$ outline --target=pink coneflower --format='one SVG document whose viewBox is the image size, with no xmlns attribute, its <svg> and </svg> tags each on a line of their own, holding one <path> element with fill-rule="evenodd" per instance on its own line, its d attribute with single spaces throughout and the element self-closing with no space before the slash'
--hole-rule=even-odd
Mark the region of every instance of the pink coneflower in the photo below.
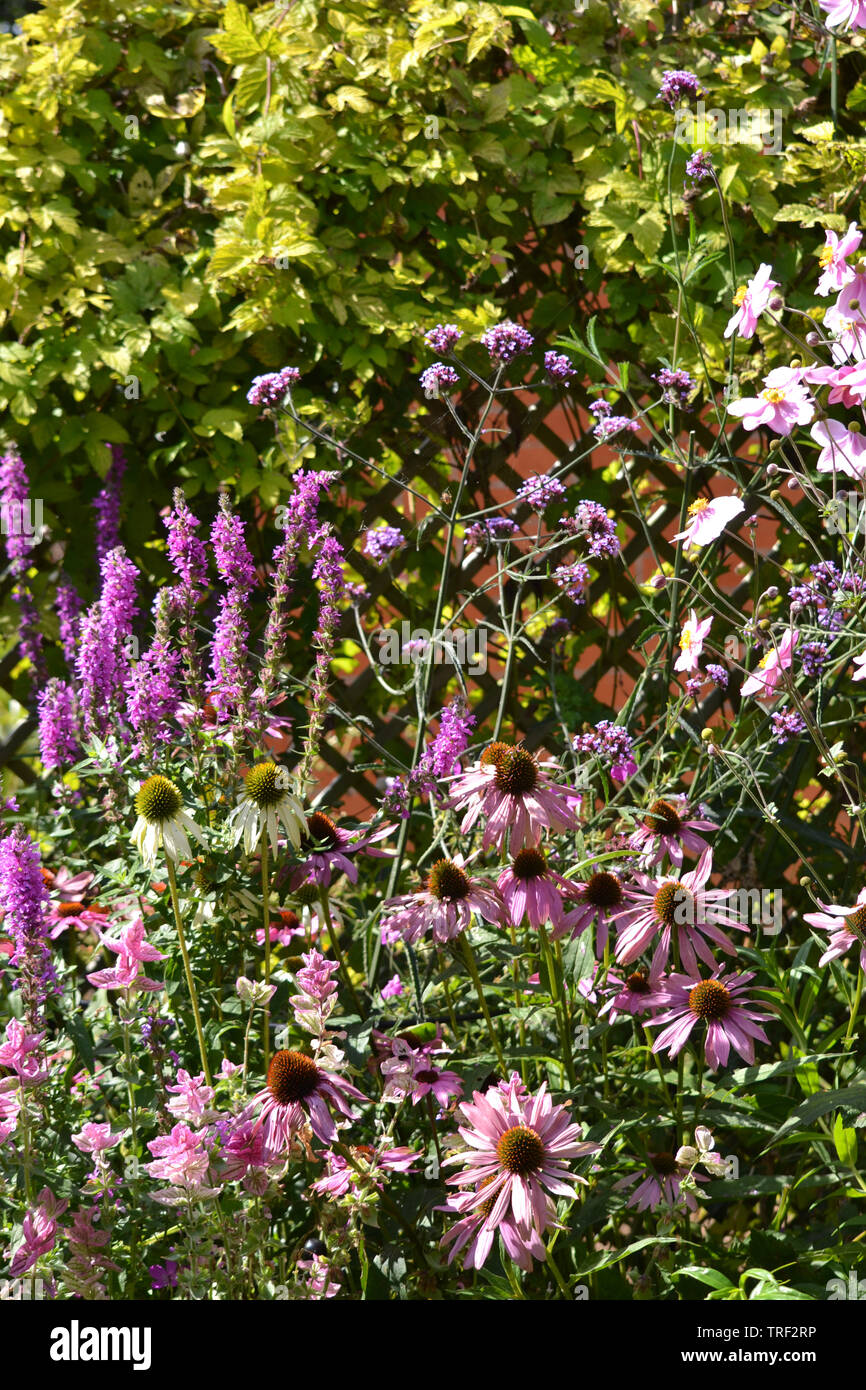
<svg viewBox="0 0 866 1390">
<path fill-rule="evenodd" d="M 611 927 L 625 900 L 622 880 L 615 874 L 603 870 L 597 872 L 584 882 L 569 881 L 570 898 L 577 903 L 576 907 L 565 914 L 561 926 L 552 933 L 554 940 L 568 932 L 573 940 L 595 923 L 597 927 L 595 949 L 598 957 L 604 954 Z"/>
<path fill-rule="evenodd" d="M 625 897 L 635 903 L 619 914 L 616 959 L 618 964 L 629 964 L 636 960 L 657 935 L 661 933 L 651 966 L 653 974 L 667 964 L 670 952 L 672 931 L 676 927 L 679 952 L 686 971 L 697 974 L 697 955 L 711 970 L 718 967 L 704 936 L 731 954 L 736 953 L 733 944 L 716 924 L 721 921 L 730 927 L 749 929 L 733 917 L 726 901 L 734 890 L 704 889 L 712 871 L 712 850 L 706 849 L 695 869 L 677 878 L 672 876 L 651 879 L 641 874 L 636 874 L 636 885 L 625 888 Z"/>
<path fill-rule="evenodd" d="M 819 253 L 819 263 L 822 268 L 822 274 L 816 287 L 816 294 L 823 297 L 840 290 L 854 277 L 854 271 L 847 263 L 847 257 L 859 248 L 862 236 L 855 222 L 851 222 L 846 233 L 839 237 L 834 231 L 826 230 L 826 241 Z"/>
<path fill-rule="evenodd" d="M 56 939 L 69 928 L 73 927 L 80 932 L 95 930 L 98 934 L 105 925 L 109 909 L 95 904 L 86 905 L 79 900 L 57 901 L 49 910 L 46 920 L 50 928 L 49 935 L 50 939 Z"/>
<path fill-rule="evenodd" d="M 799 641 L 800 633 L 789 629 L 784 633 L 780 642 L 765 654 L 754 671 L 744 681 L 741 688 L 741 696 L 756 695 L 760 700 L 773 699 L 783 672 L 791 667 L 793 659 L 793 651 Z"/>
<path fill-rule="evenodd" d="M 344 1156 L 329 1150 L 324 1155 L 327 1168 L 327 1175 L 310 1186 L 317 1194 L 335 1199 L 345 1195 L 351 1190 L 358 1191 L 371 1184 L 382 1190 L 384 1186 L 384 1180 L 388 1172 L 410 1173 L 414 1171 L 413 1165 L 424 1156 L 420 1153 L 404 1146 L 395 1148 L 375 1147 L 368 1145 L 352 1145 L 351 1149 L 354 1165 Z"/>
<path fill-rule="evenodd" d="M 472 1101 L 459 1105 L 466 1122 L 457 1130 L 465 1146 L 463 1151 L 447 1156 L 445 1164 L 464 1163 L 464 1170 L 448 1179 L 448 1184 L 470 1189 L 462 1194 L 460 1209 L 465 1213 L 493 1199 L 486 1221 L 487 1228 L 494 1228 L 510 1214 L 519 1229 L 533 1226 L 539 1238 L 555 1220 L 548 1194 L 573 1198 L 575 1184 L 587 1182 L 569 1171 L 567 1160 L 598 1152 L 600 1145 L 580 1141 L 581 1128 L 571 1121 L 566 1107 L 553 1104 L 544 1082 L 537 1096 L 530 1096 L 515 1072 L 509 1083 L 490 1088 L 484 1095 L 475 1091 Z"/>
<path fill-rule="evenodd" d="M 820 903 L 821 912 L 804 914 L 804 920 L 812 926 L 831 933 L 829 947 L 819 960 L 819 965 L 824 965 L 829 961 L 847 954 L 854 947 L 859 947 L 859 963 L 862 970 L 866 973 L 866 887 L 860 893 L 854 906 L 842 907 Z"/>
<path fill-rule="evenodd" d="M 673 537 L 674 540 L 685 540 L 687 544 L 702 547 L 717 539 L 732 520 L 744 510 L 744 505 L 740 499 L 732 495 L 718 497 L 710 499 L 700 498 L 689 506 L 687 514 L 689 519 L 685 529 Z"/>
<path fill-rule="evenodd" d="M 358 871 L 351 857 L 360 852 L 376 857 L 389 857 L 390 852 L 372 847 L 394 829 L 389 823 L 371 833 L 364 833 L 364 828 L 351 832 L 337 825 L 329 816 L 315 810 L 306 817 L 307 832 L 302 839 L 298 853 L 305 860 L 291 873 L 290 888 L 294 891 L 307 881 L 322 887 L 330 886 L 333 876 L 344 873 L 352 883 L 357 883 Z"/>
<path fill-rule="evenodd" d="M 553 761 L 540 762 L 523 746 L 511 747 L 501 742 L 492 744 L 486 749 L 476 767 L 459 777 L 455 783 L 449 803 L 452 809 L 465 811 L 460 831 L 467 833 L 482 815 L 485 820 L 482 843 L 484 849 L 494 846 L 501 853 L 509 839 L 512 852 L 538 843 L 544 830 L 562 831 L 575 828 L 578 822 L 572 806 L 580 804 L 582 799 L 577 790 L 552 782 L 549 770 L 558 769 Z"/>
<path fill-rule="evenodd" d="M 482 880 L 471 878 L 466 871 L 464 857 L 458 854 L 453 859 L 437 861 L 431 868 L 425 888 L 416 893 L 395 898 L 388 902 L 389 914 L 384 926 L 399 930 L 404 940 L 413 943 L 430 931 L 435 941 L 440 944 L 454 938 L 470 926 L 473 911 L 492 924 L 501 922 L 505 909 L 498 888 Z"/>
<path fill-rule="evenodd" d="M 748 284 L 738 289 L 733 300 L 736 311 L 727 324 L 724 335 L 727 339 L 736 332 L 744 339 L 749 339 L 754 335 L 758 320 L 769 304 L 774 289 L 778 288 L 778 282 L 771 280 L 772 268 L 771 264 L 763 263 Z"/>
<path fill-rule="evenodd" d="M 687 1190 L 682 1194 L 680 1181 L 689 1171 L 688 1165 L 678 1163 L 674 1154 L 668 1151 L 648 1153 L 649 1168 L 641 1172 L 627 1175 L 614 1184 L 614 1190 L 625 1190 L 640 1178 L 640 1184 L 630 1196 L 626 1205 L 635 1209 L 639 1212 L 664 1205 L 674 1208 L 682 1197 L 690 1211 L 697 1210 L 697 1203 L 693 1194 Z M 693 1173 L 692 1177 L 697 1181 L 708 1182 L 706 1175 Z"/>
<path fill-rule="evenodd" d="M 545 854 L 538 847 L 520 849 L 510 864 L 499 876 L 498 887 L 505 902 L 509 920 L 517 928 L 527 915 L 530 923 L 536 929 L 549 920 L 556 927 L 561 927 L 563 922 L 562 892 L 569 893 L 573 885 L 549 868 Z"/>
<path fill-rule="evenodd" d="M 645 863 L 649 865 L 657 864 L 667 855 L 673 864 L 680 866 L 683 862 L 683 849 L 699 855 L 709 849 L 708 843 L 697 831 L 715 831 L 718 827 L 710 820 L 689 818 L 689 801 L 684 795 L 676 795 L 654 801 L 645 816 L 642 824 L 629 838 L 629 845 L 642 853 Z"/>
<path fill-rule="evenodd" d="M 80 901 L 95 876 L 92 872 L 84 870 L 73 874 L 66 866 L 61 866 L 54 872 L 43 865 L 41 872 L 46 885 L 52 895 L 63 901 Z"/>
<path fill-rule="evenodd" d="M 667 987 L 667 977 L 661 973 L 637 969 L 622 978 L 610 970 L 601 988 L 609 997 L 599 1010 L 599 1018 L 609 1012 L 611 1024 L 621 1016 L 640 1017 L 648 1013 L 656 1013 L 670 1003 Z"/>
<path fill-rule="evenodd" d="M 449 1265 L 461 1251 L 466 1250 L 463 1263 L 465 1269 L 481 1269 L 489 1256 L 498 1233 L 511 1260 L 526 1272 L 531 1272 L 534 1260 L 546 1261 L 546 1250 L 543 1242 L 531 1223 L 517 1223 L 509 1212 L 496 1227 L 489 1225 L 488 1220 L 494 1201 L 494 1197 L 484 1198 L 483 1194 L 494 1179 L 489 1178 L 479 1185 L 476 1195 L 482 1194 L 480 1204 L 456 1221 L 440 1242 L 441 1246 L 451 1245 L 447 1261 Z M 446 1206 L 435 1209 L 451 1215 L 466 1211 L 468 1193 L 452 1194 L 448 1196 Z"/>
<path fill-rule="evenodd" d="M 301 1052 L 282 1050 L 274 1054 L 269 1067 L 266 1087 L 254 1096 L 239 1118 L 240 1122 L 255 1118 L 255 1131 L 262 1130 L 264 1137 L 264 1154 L 267 1162 L 287 1156 L 293 1138 L 308 1120 L 314 1135 L 329 1145 L 337 1138 L 337 1128 L 328 1105 L 350 1120 L 358 1117 L 349 1104 L 350 1099 L 365 1100 L 361 1092 L 344 1078 L 321 1068 L 314 1059 Z"/>
<path fill-rule="evenodd" d="M 695 610 L 693 607 L 681 630 L 680 643 L 681 652 L 674 666 L 675 671 L 691 671 L 697 669 L 705 638 L 711 629 L 713 621 L 712 617 L 699 621 Z"/>
<path fill-rule="evenodd" d="M 770 1016 L 755 1009 L 745 991 L 749 981 L 754 977 L 754 971 L 722 979 L 718 966 L 712 978 L 702 979 L 696 972 L 685 975 L 671 974 L 668 985 L 671 1006 L 667 1012 L 649 1021 L 650 1026 L 665 1025 L 653 1044 L 653 1053 L 667 1049 L 671 1058 L 676 1056 L 688 1040 L 695 1025 L 700 1021 L 706 1022 L 705 1054 L 707 1065 L 713 1070 L 726 1065 L 732 1047 L 750 1065 L 754 1064 L 754 1040 L 770 1043 L 758 1020 L 765 1020 Z"/>
</svg>

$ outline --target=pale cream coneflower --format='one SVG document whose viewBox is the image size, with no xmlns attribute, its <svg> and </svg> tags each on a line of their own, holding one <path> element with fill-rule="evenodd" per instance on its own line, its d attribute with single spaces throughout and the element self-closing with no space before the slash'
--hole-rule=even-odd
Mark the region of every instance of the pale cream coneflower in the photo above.
<svg viewBox="0 0 866 1390">
<path fill-rule="evenodd" d="M 181 794 L 176 785 L 166 777 L 157 774 L 149 777 L 141 784 L 134 803 L 138 818 L 132 833 L 132 839 L 145 864 L 151 867 L 155 864 L 160 847 L 164 848 L 167 857 L 172 860 L 192 860 L 193 856 L 189 840 L 190 835 L 204 845 L 204 836 L 195 821 L 184 811 Z"/>
<path fill-rule="evenodd" d="M 250 855 L 257 847 L 265 830 L 274 856 L 278 850 L 278 837 L 281 826 L 292 845 L 297 849 L 306 830 L 306 820 L 300 800 L 288 790 L 287 772 L 270 760 L 255 765 L 246 775 L 245 796 L 230 817 L 235 845 L 243 839 L 245 852 Z"/>
</svg>

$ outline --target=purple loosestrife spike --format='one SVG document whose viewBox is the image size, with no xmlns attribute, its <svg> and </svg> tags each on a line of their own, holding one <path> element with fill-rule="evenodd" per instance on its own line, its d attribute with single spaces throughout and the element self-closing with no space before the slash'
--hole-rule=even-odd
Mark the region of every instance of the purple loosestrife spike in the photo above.
<svg viewBox="0 0 866 1390">
<path fill-rule="evenodd" d="M 182 488 L 176 488 L 173 495 L 173 509 L 164 520 L 168 535 L 167 547 L 170 560 L 179 581 L 173 588 L 172 604 L 178 618 L 178 640 L 184 666 L 186 688 L 193 706 L 199 710 L 206 700 L 201 656 L 196 639 L 196 611 L 205 593 L 207 581 L 207 555 L 205 543 L 195 534 L 201 524 L 189 508 Z"/>
<path fill-rule="evenodd" d="M 0 841 L 0 907 L 5 914 L 4 929 L 10 933 L 15 948 L 9 964 L 18 968 L 27 1024 L 34 1032 L 39 1031 L 42 1007 L 48 994 L 57 984 L 48 944 L 48 930 L 45 911 L 47 893 L 42 876 L 38 849 L 22 826 L 18 826 Z"/>
<path fill-rule="evenodd" d="M 30 564 L 30 553 L 33 546 L 40 538 L 36 533 L 35 510 L 32 506 L 28 476 L 22 458 L 13 450 L 0 458 L 0 507 L 6 551 L 12 573 L 16 580 L 11 595 L 20 608 L 19 625 L 21 657 L 30 662 L 32 683 L 36 688 L 45 681 L 42 633 L 39 628 L 39 618 L 30 587 L 25 577 Z"/>
<path fill-rule="evenodd" d="M 117 714 L 124 704 L 126 679 L 129 669 L 134 618 L 139 611 L 136 599 L 135 582 L 139 572 L 120 546 L 106 554 L 101 563 L 102 587 L 99 600 L 88 609 L 82 620 L 76 666 L 80 710 L 84 733 L 103 735 L 117 725 Z"/>
<path fill-rule="evenodd" d="M 274 550 L 273 590 L 265 639 L 261 677 L 256 693 L 256 701 L 263 718 L 275 691 L 286 652 L 289 630 L 289 600 L 300 551 L 312 548 L 319 534 L 317 515 L 322 492 L 327 494 L 337 477 L 336 473 L 299 470 L 294 476 L 294 492 L 285 507 L 283 543 Z"/>
<path fill-rule="evenodd" d="M 97 517 L 96 524 L 96 548 L 97 560 L 100 564 L 107 554 L 120 545 L 119 526 L 122 480 L 127 467 L 127 462 L 122 450 L 117 444 L 108 445 L 111 455 L 111 461 L 105 480 L 104 486 L 94 499 L 93 507 Z"/>
<path fill-rule="evenodd" d="M 133 752 L 151 759 L 156 745 L 168 742 L 173 732 L 172 724 L 180 701 L 177 676 L 181 653 L 171 648 L 169 636 L 169 615 L 172 595 L 170 590 L 162 589 L 154 602 L 155 634 L 150 647 L 134 666 L 127 681 L 127 718 L 138 737 Z"/>
<path fill-rule="evenodd" d="M 68 766 L 76 762 L 80 756 L 78 713 L 74 690 L 68 682 L 52 679 L 40 694 L 38 704 L 40 755 L 44 768 L 48 771 Z"/>
<path fill-rule="evenodd" d="M 312 686 L 312 697 L 309 728 L 299 775 L 299 786 L 302 796 L 305 784 L 310 776 L 313 762 L 324 723 L 325 706 L 327 698 L 329 668 L 340 620 L 338 602 L 344 598 L 346 585 L 342 546 L 326 526 L 320 533 L 320 545 L 313 571 L 313 579 L 320 581 L 320 600 L 318 626 L 312 638 L 317 654 Z"/>
<path fill-rule="evenodd" d="M 228 590 L 220 599 L 211 652 L 211 665 L 214 682 L 211 697 L 220 723 L 233 719 L 243 728 L 250 722 L 252 697 L 248 659 L 249 632 L 246 615 L 250 595 L 256 583 L 255 567 L 245 541 L 243 523 L 232 511 L 227 494 L 220 495 L 220 509 L 212 525 L 211 536 L 218 571 Z"/>
<path fill-rule="evenodd" d="M 72 670 L 75 664 L 75 654 L 79 638 L 80 622 L 83 602 L 75 587 L 64 574 L 59 580 L 57 586 L 55 606 L 58 617 L 61 644 L 68 667 Z"/>
</svg>

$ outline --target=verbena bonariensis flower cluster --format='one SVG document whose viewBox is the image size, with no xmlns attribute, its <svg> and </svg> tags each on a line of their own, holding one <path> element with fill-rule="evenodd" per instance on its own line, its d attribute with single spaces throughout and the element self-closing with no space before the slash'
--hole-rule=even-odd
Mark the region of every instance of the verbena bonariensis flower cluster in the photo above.
<svg viewBox="0 0 866 1390">
<path fill-rule="evenodd" d="M 769 262 L 745 268 L 726 333 L 740 386 L 697 380 L 672 358 L 647 365 L 644 391 L 576 334 L 543 344 L 522 323 L 432 324 L 420 344 L 419 395 L 449 437 L 453 482 L 439 494 L 407 482 L 399 525 L 354 517 L 341 472 L 353 455 L 299 410 L 304 374 L 292 365 L 254 379 L 247 400 L 319 460 L 290 473 L 276 514 L 175 495 L 161 534 L 133 554 L 123 546 L 123 457 L 116 451 L 96 502 L 95 591 L 81 595 L 55 570 L 56 615 L 39 615 L 29 586 L 33 543 L 7 527 L 6 546 L 39 713 L 34 785 L 4 804 L 0 859 L 4 996 L 0 1068 L 0 1195 L 8 1275 L 41 1282 L 49 1297 L 387 1299 L 688 1296 L 690 1279 L 725 1290 L 753 1265 L 778 1297 L 819 1298 L 828 1255 L 757 1253 L 744 1234 L 743 1203 L 761 1201 L 759 1226 L 781 1237 L 813 1199 L 821 1226 L 859 1221 L 844 1192 L 856 1169 L 857 1055 L 866 936 L 858 683 L 865 678 L 866 266 L 854 221 L 816 241 L 814 301 L 786 311 L 784 275 Z M 544 473 L 523 462 L 510 500 L 492 504 L 478 460 L 506 428 L 515 387 L 561 400 L 574 448 Z M 421 537 L 440 567 L 425 629 L 375 648 L 388 612 L 386 583 L 418 605 Z M 344 684 L 362 678 L 395 702 L 397 735 L 342 707 Z M 593 643 L 608 653 L 613 680 L 604 705 L 581 689 L 582 659 Z M 28 496 L 27 462 L 11 451 L 0 469 L 3 506 L 21 508 Z M 366 770 L 366 803 L 329 782 L 327 751 Z M 694 73 L 665 73 L 659 101 L 673 109 L 702 91 Z M 625 592 L 639 623 L 623 650 L 611 596 Z M 625 478 L 632 506 L 618 515 L 605 505 L 604 477 Z M 686 173 L 723 197 L 712 162 L 691 152 Z M 766 334 L 759 381 L 741 350 Z M 779 558 L 780 529 L 802 542 L 792 558 Z M 645 541 L 650 573 L 631 563 Z M 659 517 L 657 467 L 668 478 Z"/>
</svg>

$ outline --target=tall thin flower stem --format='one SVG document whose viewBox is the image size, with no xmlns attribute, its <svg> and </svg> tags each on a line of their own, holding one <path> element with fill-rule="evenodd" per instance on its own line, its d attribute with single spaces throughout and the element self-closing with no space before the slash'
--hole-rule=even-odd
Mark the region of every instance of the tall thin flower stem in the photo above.
<svg viewBox="0 0 866 1390">
<path fill-rule="evenodd" d="M 500 1039 L 489 1012 L 484 993 L 473 950 L 464 932 L 460 938 L 465 961 L 474 985 L 487 1026 L 489 1035 L 502 1072 L 503 1079 L 507 1079 L 507 1069 Z"/>
<path fill-rule="evenodd" d="M 188 989 L 193 1011 L 203 1070 L 206 1082 L 210 1087 L 212 1080 L 204 1038 L 196 990 L 193 978 L 182 922 L 174 864 L 170 855 L 166 853 L 166 861 L 170 892 L 179 942 L 182 954 Z"/>
<path fill-rule="evenodd" d="M 340 947 L 331 914 L 327 889 L 323 887 L 320 890 L 320 899 L 327 926 L 328 936 L 341 972 L 350 992 L 359 1016 L 364 1017 L 360 1000 L 348 972 L 348 966 Z"/>
<path fill-rule="evenodd" d="M 849 1022 L 844 1041 L 846 1047 L 850 1046 L 853 1036 L 860 1005 L 862 993 L 864 975 L 862 969 L 858 968 L 857 975 L 857 982 L 855 988 L 854 996 L 851 1007 Z"/>
<path fill-rule="evenodd" d="M 570 1087 L 574 1088 L 576 1083 L 571 1042 L 564 1002 L 559 990 L 555 963 L 545 924 L 539 925 L 539 935 L 550 985 L 550 990 L 558 1025 L 564 1057 L 565 1070 L 568 1077 Z"/>
<path fill-rule="evenodd" d="M 264 826 L 261 833 L 260 846 L 261 872 L 261 882 L 265 956 L 265 985 L 269 988 L 271 964 L 270 933 L 269 849 L 267 827 Z M 270 999 L 264 1004 L 263 1021 L 264 1064 L 266 1073 L 270 1060 Z"/>
</svg>

